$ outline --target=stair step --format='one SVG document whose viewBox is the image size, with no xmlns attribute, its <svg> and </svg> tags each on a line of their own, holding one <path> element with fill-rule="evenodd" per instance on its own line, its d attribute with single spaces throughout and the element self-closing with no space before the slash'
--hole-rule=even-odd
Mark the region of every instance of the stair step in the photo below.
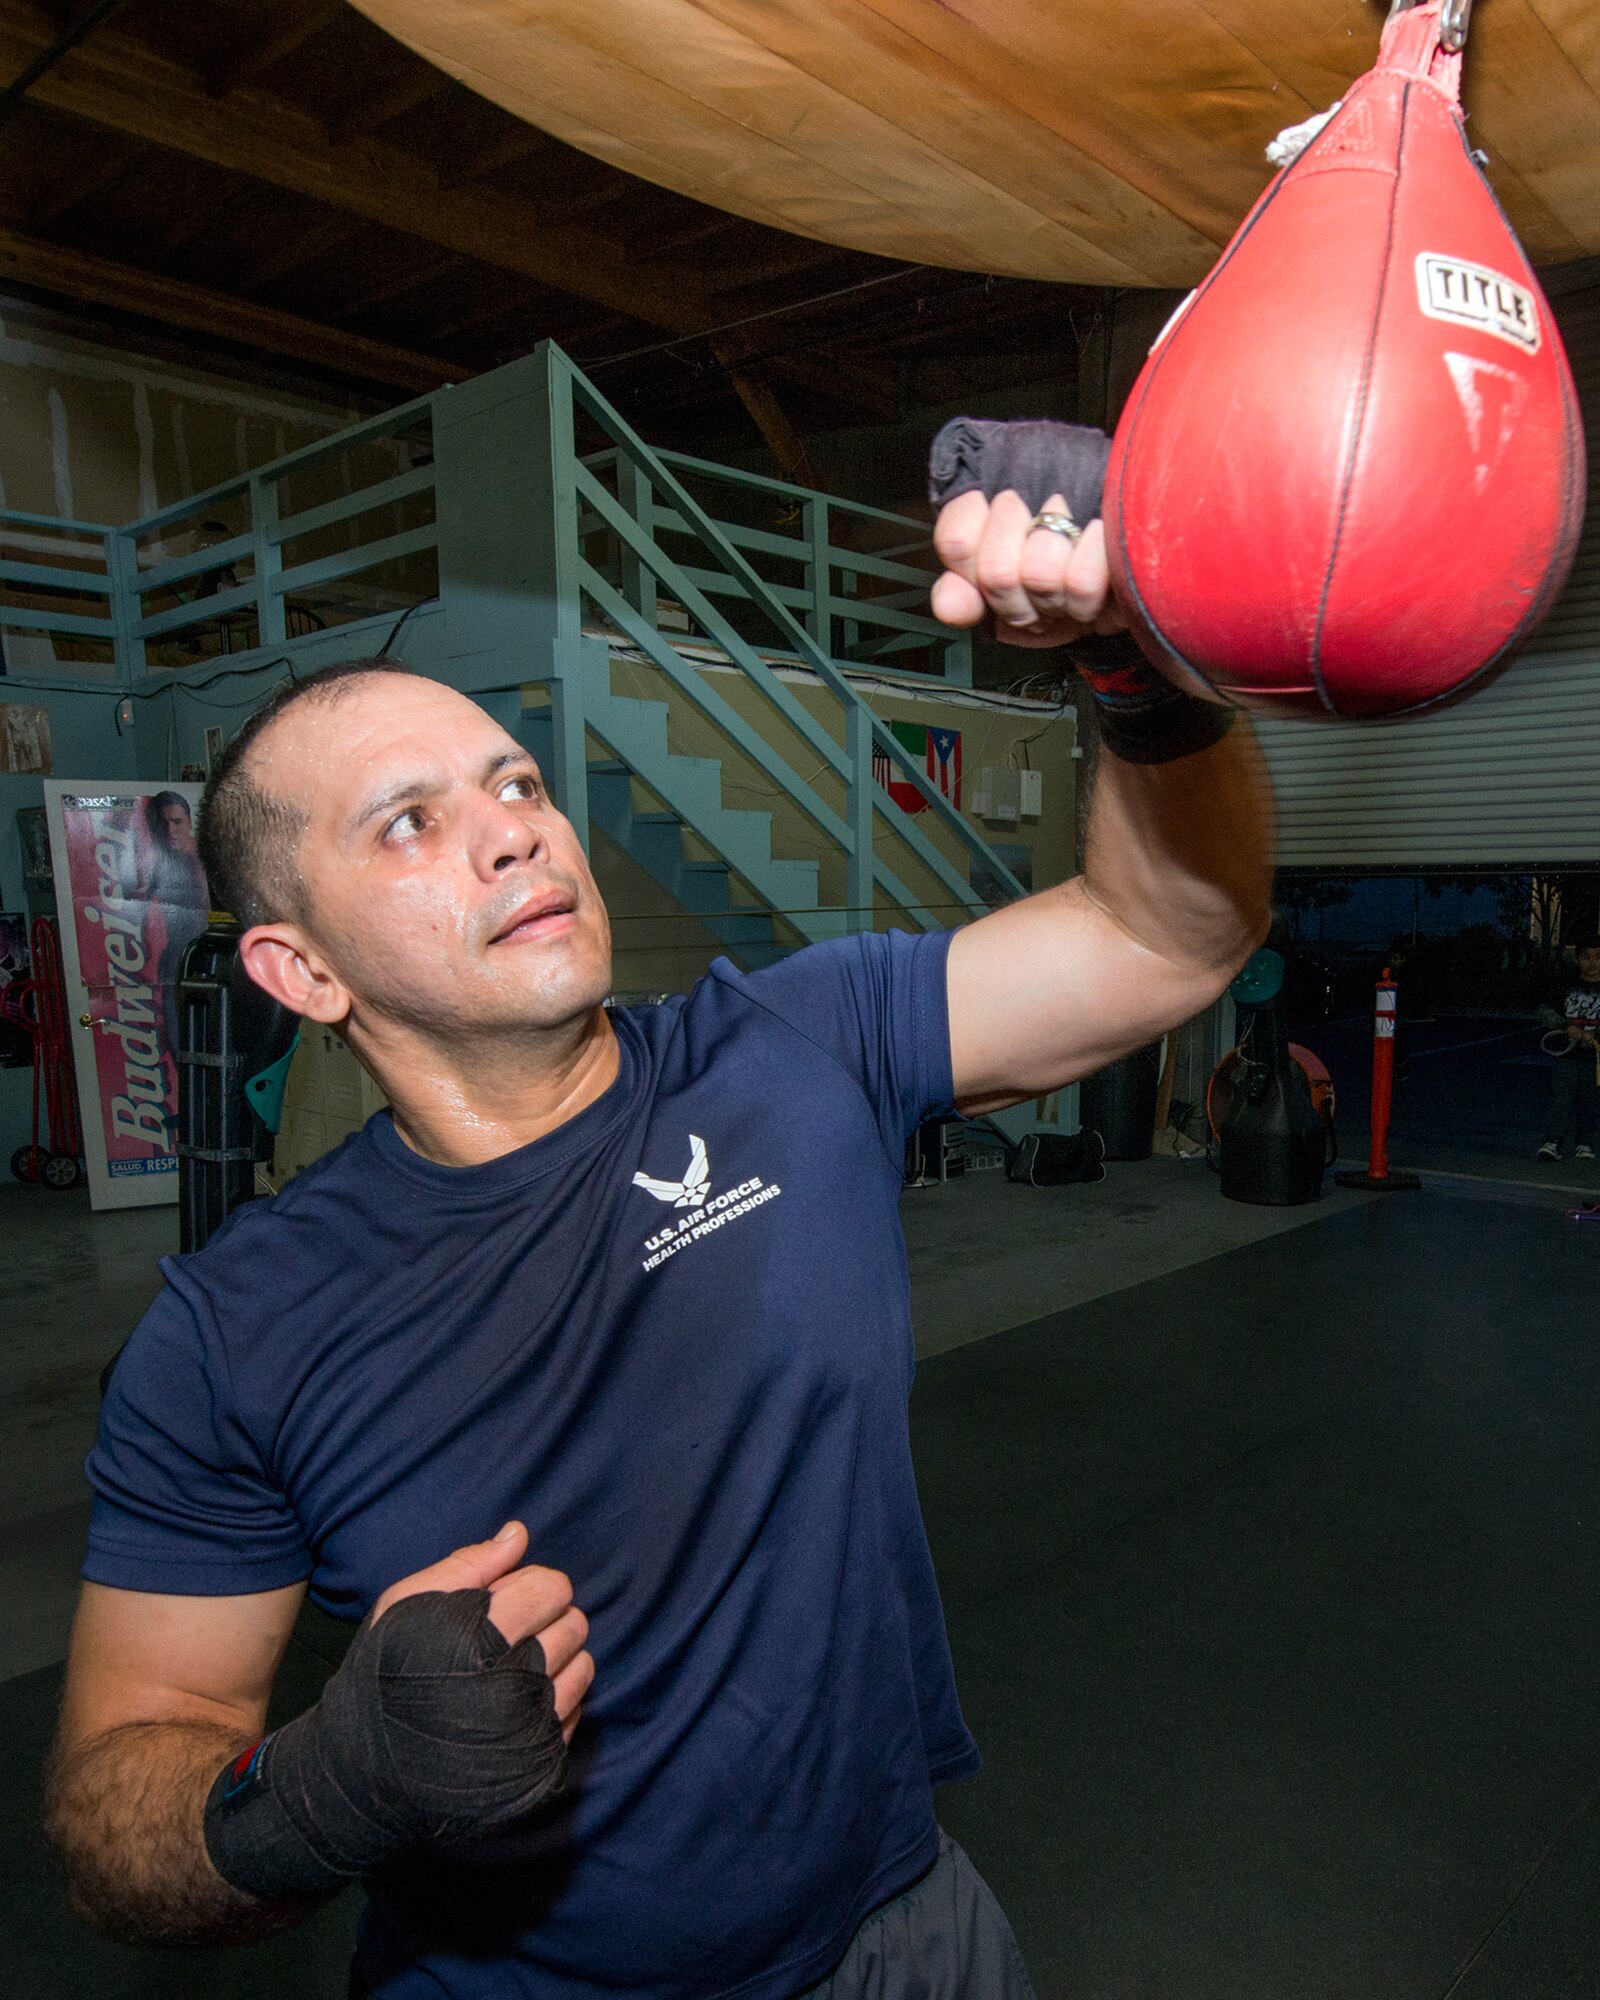
<svg viewBox="0 0 1600 2000">
<path fill-rule="evenodd" d="M 621 697 L 612 697 L 595 708 L 592 718 L 593 729 L 636 771 L 644 764 L 658 764 L 668 757 L 667 732 L 668 706 L 664 704 Z"/>
<path fill-rule="evenodd" d="M 593 820 L 748 967 L 756 968 L 786 957 L 793 946 L 778 939 L 769 904 L 787 913 L 805 936 L 818 899 L 818 864 L 774 859 L 771 847 L 772 813 L 726 807 L 722 795 L 723 766 L 718 759 L 680 755 L 668 749 L 668 705 L 617 695 L 598 677 L 591 696 L 590 725 L 606 750 L 587 765 Z M 760 900 L 748 907 L 732 905 L 733 875 L 749 883 Z M 634 805 L 636 779 L 662 802 L 659 808 L 639 811 Z"/>
<path fill-rule="evenodd" d="M 729 911 L 731 907 L 731 874 L 724 864 L 685 863 L 680 860 L 676 872 L 674 892 L 685 907 L 703 915 Z"/>
<path fill-rule="evenodd" d="M 762 889 L 773 901 L 775 907 L 785 912 L 801 914 L 816 910 L 818 901 L 818 863 L 793 860 L 774 860 L 769 863 Z"/>
<path fill-rule="evenodd" d="M 707 926 L 724 943 L 744 953 L 753 947 L 769 946 L 774 942 L 771 919 L 763 913 L 753 912 L 707 921 Z"/>
<path fill-rule="evenodd" d="M 660 775 L 652 774 L 649 780 L 681 818 L 694 825 L 713 819 L 723 811 L 721 788 L 722 767 L 717 760 L 673 755 L 668 756 Z"/>
</svg>

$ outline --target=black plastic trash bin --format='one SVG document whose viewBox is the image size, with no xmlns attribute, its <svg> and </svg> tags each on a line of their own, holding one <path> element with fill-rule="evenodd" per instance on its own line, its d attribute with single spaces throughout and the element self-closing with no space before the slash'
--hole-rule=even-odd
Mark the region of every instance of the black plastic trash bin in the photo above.
<svg viewBox="0 0 1600 2000">
<path fill-rule="evenodd" d="M 1080 1124 L 1103 1135 L 1107 1161 L 1136 1161 L 1152 1157 L 1155 1113 L 1160 1070 L 1161 1043 L 1157 1042 L 1124 1057 L 1080 1083 Z"/>
</svg>

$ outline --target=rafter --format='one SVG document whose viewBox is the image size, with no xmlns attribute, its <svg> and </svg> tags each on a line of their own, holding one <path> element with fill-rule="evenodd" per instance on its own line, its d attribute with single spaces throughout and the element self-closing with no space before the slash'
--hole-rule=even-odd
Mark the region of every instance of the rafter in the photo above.
<svg viewBox="0 0 1600 2000">
<path fill-rule="evenodd" d="M 246 207 L 252 198 L 259 198 L 259 188 L 229 177 L 219 185 L 215 182 L 203 195 L 187 197 L 177 205 L 166 226 L 141 235 L 141 249 L 159 258 L 163 258 L 194 241 L 222 217 Z"/>
<path fill-rule="evenodd" d="M 445 341 L 492 327 L 518 313 L 531 316 L 535 302 L 526 296 L 508 297 L 502 294 L 493 298 L 477 300 L 453 314 L 427 323 L 424 332 L 430 343 Z M 528 336 L 526 345 L 531 350 L 541 335 Z"/>
<path fill-rule="evenodd" d="M 339 299 L 337 317 L 347 320 L 357 319 L 380 306 L 432 283 L 459 265 L 459 259 L 450 252 L 435 252 L 415 258 L 397 269 L 392 269 L 365 286 L 351 289 Z"/>
<path fill-rule="evenodd" d="M 763 372 L 848 405 L 881 422 L 893 422 L 900 416 L 900 380 L 897 368 L 837 354 L 812 352 L 773 357 L 763 365 Z"/>
<path fill-rule="evenodd" d="M 324 28 L 342 11 L 336 0 L 309 0 L 309 4 L 276 13 L 272 28 L 215 67 L 205 80 L 208 95 L 219 98 L 255 79 L 279 61 L 296 52 Z"/>
<path fill-rule="evenodd" d="M 330 210 L 308 227 L 299 224 L 285 233 L 276 250 L 252 261 L 243 280 L 243 289 L 254 292 L 264 289 L 296 270 L 359 236 L 370 227 L 365 219 Z"/>
<path fill-rule="evenodd" d="M 436 388 L 467 373 L 433 357 L 331 328 L 299 317 L 96 256 L 70 250 L 10 230 L 0 229 L 0 276 L 80 301 L 117 308 L 170 325 L 215 336 L 282 357 L 300 360 L 368 381 L 382 382 L 414 392 Z"/>
<path fill-rule="evenodd" d="M 283 100 L 246 88 L 233 88 L 226 106 L 213 102 L 180 67 L 119 32 L 105 31 L 46 74 L 35 87 L 38 101 L 144 140 L 292 191 L 676 332 L 711 325 L 714 318 L 693 282 L 680 273 L 667 282 L 630 269 L 620 245 L 602 234 L 537 212 L 523 201 L 489 190 L 443 189 L 425 161 L 372 137 L 346 147 L 331 144 L 314 118 Z M 11 17 L 0 23 L 0 60 L 20 68 L 38 52 L 43 37 L 20 32 Z"/>
<path fill-rule="evenodd" d="M 454 87 L 454 79 L 417 59 L 387 88 L 355 101 L 334 120 L 334 136 L 343 143 L 367 136 L 391 121 L 412 112 Z"/>
<path fill-rule="evenodd" d="M 457 165 L 441 169 L 440 184 L 447 189 L 474 180 L 486 178 L 556 143 L 550 136 L 533 126 L 516 125 Z"/>
<path fill-rule="evenodd" d="M 144 149 L 141 143 L 118 135 L 98 134 L 98 141 L 81 149 L 77 171 L 59 174 L 52 186 L 32 205 L 28 218 L 34 226 L 45 227 L 111 185 Z"/>
<path fill-rule="evenodd" d="M 727 360 L 717 351 L 729 380 L 772 454 L 783 477 L 800 485 L 815 489 L 819 483 L 804 441 L 789 419 L 768 381 Z"/>
<path fill-rule="evenodd" d="M 741 224 L 740 218 L 718 211 L 710 211 L 682 227 L 656 236 L 652 240 L 640 241 L 634 248 L 634 265 L 657 263 L 722 235 Z"/>
<path fill-rule="evenodd" d="M 804 273 L 853 255 L 837 246 L 799 237 L 782 237 L 748 256 L 735 256 L 726 268 L 709 274 L 707 288 L 713 298 L 718 299 L 728 294 Z"/>
</svg>

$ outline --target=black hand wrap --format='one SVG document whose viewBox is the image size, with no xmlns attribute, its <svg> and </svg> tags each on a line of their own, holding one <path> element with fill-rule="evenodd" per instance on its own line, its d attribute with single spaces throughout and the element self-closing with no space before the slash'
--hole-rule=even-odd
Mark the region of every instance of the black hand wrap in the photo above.
<svg viewBox="0 0 1600 2000">
<path fill-rule="evenodd" d="M 557 1791 L 566 1753 L 537 1637 L 510 1646 L 488 1619 L 488 1591 L 427 1592 L 403 1600 L 363 1626 L 316 1706 L 270 1736 L 218 1776 L 205 1809 L 205 1840 L 212 1863 L 222 1878 L 249 1894 L 270 1902 L 319 1899 L 406 1849 L 469 1841 L 523 1818 Z"/>
<path fill-rule="evenodd" d="M 936 435 L 929 457 L 929 500 L 937 508 L 969 491 L 981 491 L 990 501 L 1008 489 L 1017 492 L 1031 513 L 1039 513 L 1050 497 L 1059 494 L 1080 526 L 1099 517 L 1111 439 L 1100 429 L 1048 420 L 1000 421 L 962 417 L 949 420 Z"/>
<path fill-rule="evenodd" d="M 1077 524 L 1099 518 L 1111 440 L 1099 429 L 1046 420 L 1007 422 L 962 417 L 944 424 L 930 452 L 929 496 L 938 508 L 970 491 L 981 491 L 990 501 L 1006 490 L 1015 491 L 1034 514 L 1044 509 L 1050 497 L 1061 495 Z M 1069 644 L 1070 657 L 1097 705 L 1103 745 L 1125 761 L 1152 765 L 1191 755 L 1218 741 L 1233 724 L 1234 710 L 1184 694 L 1151 666 L 1129 633 L 1086 637 Z"/>
</svg>

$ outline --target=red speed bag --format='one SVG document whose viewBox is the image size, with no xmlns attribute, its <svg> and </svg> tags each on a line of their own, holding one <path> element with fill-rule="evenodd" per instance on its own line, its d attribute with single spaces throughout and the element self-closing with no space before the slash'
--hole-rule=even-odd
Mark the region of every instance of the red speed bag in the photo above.
<svg viewBox="0 0 1600 2000">
<path fill-rule="evenodd" d="M 1462 694 L 1500 667 L 1546 613 L 1569 568 L 1582 523 L 1585 476 L 1581 423 L 1565 354 L 1540 286 L 1467 147 L 1459 105 L 1460 57 L 1441 48 L 1438 0 L 1392 18 L 1375 68 L 1354 86 L 1329 124 L 1269 187 L 1212 271 L 1153 347 L 1115 433 L 1103 505 L 1113 586 L 1150 656 L 1180 687 L 1250 708 L 1283 715 L 1374 717 L 1417 710 Z"/>
</svg>

